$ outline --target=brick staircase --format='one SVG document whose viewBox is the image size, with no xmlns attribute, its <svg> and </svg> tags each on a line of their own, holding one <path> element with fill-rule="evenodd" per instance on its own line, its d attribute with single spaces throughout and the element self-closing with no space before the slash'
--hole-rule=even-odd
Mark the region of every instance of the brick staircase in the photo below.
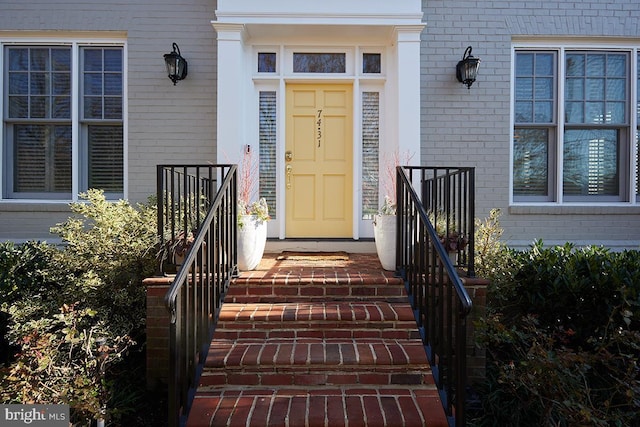
<svg viewBox="0 0 640 427">
<path fill-rule="evenodd" d="M 347 259 L 278 260 L 275 255 L 266 255 L 257 271 L 242 274 L 229 289 L 186 426 L 448 426 L 402 282 L 381 268 L 374 254 L 350 254 Z"/>
</svg>

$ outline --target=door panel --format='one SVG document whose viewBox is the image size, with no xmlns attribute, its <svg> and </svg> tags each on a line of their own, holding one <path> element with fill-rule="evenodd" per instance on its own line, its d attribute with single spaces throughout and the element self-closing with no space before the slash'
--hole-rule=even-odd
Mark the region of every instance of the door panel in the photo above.
<svg viewBox="0 0 640 427">
<path fill-rule="evenodd" d="M 312 175 L 296 174 L 292 176 L 292 185 L 293 193 L 292 197 L 299 202 L 294 204 L 291 218 L 287 215 L 287 220 L 291 219 L 292 221 L 314 221 L 316 218 L 314 194 L 306 189 L 315 188 L 315 176 Z"/>
<path fill-rule="evenodd" d="M 292 154 L 291 161 L 286 162 L 286 237 L 352 237 L 353 211 L 353 147 L 352 86 L 340 84 L 287 84 L 286 105 L 286 151 Z"/>
<path fill-rule="evenodd" d="M 347 125 L 344 117 L 337 117 L 325 116 L 325 124 L 326 122 L 325 134 L 326 138 L 324 142 L 325 146 L 324 154 L 326 161 L 338 161 L 338 162 L 347 157 L 347 153 L 344 151 L 348 148 L 344 145 L 342 135 L 344 135 L 346 131 Z"/>
<path fill-rule="evenodd" d="M 345 200 L 345 194 L 344 187 L 348 184 L 344 182 L 344 177 L 339 175 L 324 175 L 324 189 L 331 189 L 322 193 L 324 197 L 322 206 L 323 208 L 323 217 L 328 220 L 340 221 L 343 217 L 344 213 L 347 208 L 344 204 Z"/>
<path fill-rule="evenodd" d="M 295 160 L 302 162 L 305 161 L 315 162 L 317 153 L 316 152 L 315 144 L 313 142 L 313 138 L 315 130 L 315 118 L 311 115 L 301 116 L 297 115 L 292 118 L 294 122 L 293 148 L 292 150 L 295 155 Z"/>
</svg>

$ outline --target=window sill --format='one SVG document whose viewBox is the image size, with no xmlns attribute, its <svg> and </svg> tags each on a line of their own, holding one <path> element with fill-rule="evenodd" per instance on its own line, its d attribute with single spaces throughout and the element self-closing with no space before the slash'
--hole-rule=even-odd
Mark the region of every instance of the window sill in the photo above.
<svg viewBox="0 0 640 427">
<path fill-rule="evenodd" d="M 640 205 L 621 204 L 615 205 L 576 205 L 566 204 L 564 205 L 511 205 L 509 208 L 509 214 L 514 215 L 636 215 L 640 214 Z"/>
<path fill-rule="evenodd" d="M 69 205 L 70 201 L 35 201 L 13 200 L 2 200 L 0 203 L 0 212 L 70 212 Z"/>
</svg>

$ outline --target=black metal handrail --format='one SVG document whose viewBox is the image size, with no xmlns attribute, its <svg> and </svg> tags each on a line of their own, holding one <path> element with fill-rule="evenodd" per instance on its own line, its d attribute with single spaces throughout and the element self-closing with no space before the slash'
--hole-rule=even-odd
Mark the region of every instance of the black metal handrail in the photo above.
<svg viewBox="0 0 640 427">
<path fill-rule="evenodd" d="M 191 404 L 206 357 L 225 294 L 237 266 L 237 165 L 175 166 L 160 166 L 158 168 L 158 231 L 162 245 L 167 245 L 172 239 L 181 239 L 189 245 L 185 258 L 165 297 L 165 303 L 170 313 L 169 336 L 168 414 L 170 427 L 185 425 Z"/>
<path fill-rule="evenodd" d="M 473 190 L 473 170 L 450 168 L 397 167 L 398 236 L 397 268 L 405 283 L 433 372 L 446 414 L 460 427 L 466 424 L 465 406 L 466 368 L 466 320 L 473 304 L 450 257 L 463 255 L 465 260 L 471 260 L 471 264 L 466 263 L 469 272 L 473 270 L 473 237 L 468 238 L 466 254 L 459 248 L 449 254 L 445 247 L 447 241 L 432 222 L 438 219 L 433 207 L 450 207 L 451 199 L 456 200 L 460 196 L 450 191 L 455 188 L 465 188 L 468 192 Z M 453 210 L 443 210 L 447 217 L 444 232 L 473 233 L 472 217 L 466 220 L 467 225 L 459 223 L 461 216 L 449 215 Z M 466 175 L 467 179 L 465 186 L 447 184 L 447 179 L 457 179 Z M 450 193 L 433 194 L 441 189 Z M 474 207 L 467 205 L 467 212 L 472 212 Z M 446 203 L 434 205 L 434 201 Z M 464 206 L 456 202 L 455 207 Z"/>
</svg>

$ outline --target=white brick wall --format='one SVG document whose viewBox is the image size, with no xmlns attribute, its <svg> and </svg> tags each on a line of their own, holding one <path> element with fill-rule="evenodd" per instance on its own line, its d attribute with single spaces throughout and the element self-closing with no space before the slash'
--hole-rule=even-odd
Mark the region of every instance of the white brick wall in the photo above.
<svg viewBox="0 0 640 427">
<path fill-rule="evenodd" d="M 626 0 L 542 1 L 469 1 L 423 0 L 423 9 L 427 26 L 422 35 L 422 165 L 456 165 L 476 167 L 477 183 L 477 216 L 484 217 L 492 207 L 503 211 L 502 223 L 505 229 L 505 238 L 515 245 L 527 245 L 538 237 L 549 243 L 572 241 L 580 243 L 600 243 L 615 247 L 640 245 L 640 208 L 509 208 L 510 86 L 512 36 L 597 36 L 634 38 L 640 43 L 640 3 Z M 455 79 L 455 67 L 468 45 L 473 45 L 473 55 L 482 59 L 478 80 L 469 90 Z"/>
</svg>

